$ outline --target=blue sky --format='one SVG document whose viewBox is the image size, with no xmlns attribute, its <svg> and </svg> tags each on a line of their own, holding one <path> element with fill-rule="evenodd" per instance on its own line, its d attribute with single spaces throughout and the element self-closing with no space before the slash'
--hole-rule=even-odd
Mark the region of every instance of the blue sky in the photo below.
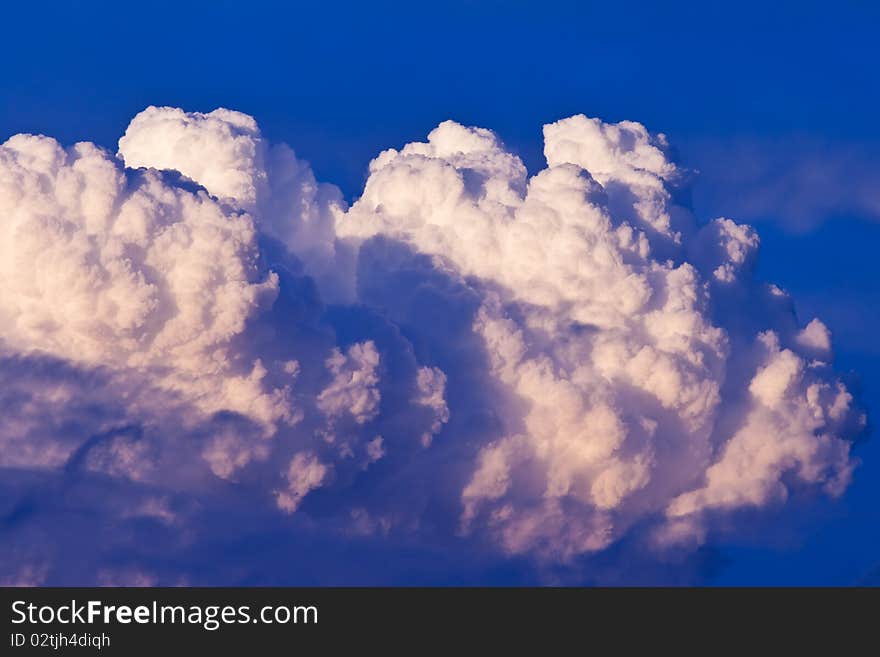
<svg viewBox="0 0 880 657">
<path fill-rule="evenodd" d="M 268 140 L 288 143 L 313 166 L 318 179 L 339 184 L 348 200 L 359 196 L 369 162 L 381 149 L 417 140 L 444 118 L 494 129 L 534 172 L 543 167 L 540 125 L 580 112 L 609 121 L 632 119 L 668 136 L 684 166 L 703 172 L 694 189 L 694 209 L 702 220 L 724 215 L 754 224 L 763 238 L 758 273 L 792 293 L 802 318 L 822 317 L 834 335 L 837 369 L 859 373 L 860 398 L 874 420 L 880 406 L 880 349 L 875 338 L 880 327 L 880 141 L 877 26 L 880 10 L 874 3 L 744 2 L 706 7 L 706 3 L 480 2 L 418 3 L 270 3 L 257 2 L 21 3 L 5 8 L 0 53 L 0 140 L 19 132 L 48 133 L 66 144 L 88 139 L 113 150 L 131 117 L 148 105 L 167 105 L 206 112 L 222 106 L 253 114 Z M 863 462 L 843 499 L 817 502 L 799 513 L 787 513 L 772 537 L 740 535 L 715 548 L 719 564 L 705 581 L 720 584 L 880 584 L 880 449 L 870 435 L 854 452 Z M 505 566 L 491 576 L 496 583 L 522 580 Z"/>
</svg>

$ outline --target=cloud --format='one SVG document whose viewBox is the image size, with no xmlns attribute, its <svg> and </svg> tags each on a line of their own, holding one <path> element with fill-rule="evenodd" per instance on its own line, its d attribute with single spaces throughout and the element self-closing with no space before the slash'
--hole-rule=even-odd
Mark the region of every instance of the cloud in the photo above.
<svg viewBox="0 0 880 657">
<path fill-rule="evenodd" d="M 847 392 L 832 378 L 826 381 L 812 351 L 829 351 L 819 323 L 798 332 L 790 314 L 780 312 L 776 291 L 752 280 L 750 265 L 759 241 L 752 230 L 723 218 L 700 227 L 674 200 L 676 183 L 684 178 L 664 154 L 665 142 L 631 121 L 612 126 L 578 115 L 544 127 L 548 168 L 527 181 L 522 167 L 489 132 L 444 122 L 426 141 L 383 153 L 373 162 L 363 195 L 340 222 L 337 233 L 361 239 L 378 235 L 395 238 L 469 276 L 483 297 L 472 328 L 483 340 L 493 378 L 504 384 L 510 434 L 481 448 L 475 472 L 462 493 L 464 531 L 483 525 L 506 551 L 562 559 L 606 548 L 636 523 L 652 513 L 666 518 L 658 528 L 658 540 L 700 540 L 707 514 L 714 509 L 765 505 L 775 491 L 784 496 L 784 474 L 836 491 L 847 483 L 850 469 L 845 421 L 862 422 Z M 750 297 L 755 318 L 767 332 L 739 334 L 713 316 L 713 303 L 726 303 L 733 295 Z M 731 431 L 728 413 L 746 419 L 745 426 Z"/>
<path fill-rule="evenodd" d="M 82 364 L 147 371 L 160 380 L 158 386 L 185 396 L 208 413 L 224 409 L 238 411 L 247 403 L 267 426 L 291 418 L 282 390 L 261 390 L 262 369 L 257 361 L 237 363 L 229 341 L 243 331 L 248 317 L 264 305 L 271 305 L 278 288 L 277 275 L 258 273 L 257 231 L 250 217 L 224 208 L 202 191 L 195 193 L 170 185 L 154 170 L 126 175 L 111 156 L 84 142 L 66 150 L 51 138 L 16 135 L 3 144 L 3 242 L 5 251 L 0 278 L 0 312 L 4 321 L 3 342 L 9 349 L 22 353 L 41 351 Z"/>
<path fill-rule="evenodd" d="M 320 282 L 325 298 L 351 300 L 350 262 L 343 264 L 342 256 L 335 258 L 334 221 L 346 210 L 341 193 L 336 186 L 317 182 L 308 164 L 297 159 L 293 151 L 285 143 L 271 146 L 262 138 L 255 119 L 243 113 L 222 109 L 206 114 L 185 112 L 177 108 L 151 107 L 134 117 L 119 142 L 119 155 L 128 167 L 174 170 L 195 181 L 220 200 L 250 213 L 263 233 L 279 240 L 310 268 L 310 274 Z"/>
<path fill-rule="evenodd" d="M 326 362 L 327 369 L 333 374 L 333 381 L 319 393 L 317 400 L 319 409 L 331 420 L 347 414 L 358 424 L 363 424 L 376 416 L 378 412 L 381 395 L 376 386 L 378 382 L 377 370 L 379 363 L 379 355 L 373 342 L 369 341 L 352 345 L 345 354 L 336 349 Z"/>
<path fill-rule="evenodd" d="M 796 231 L 807 230 L 827 220 L 843 216 L 851 216 L 876 220 L 880 217 L 880 168 L 876 165 L 878 144 L 832 144 L 809 138 L 791 136 L 769 140 L 742 138 L 730 139 L 720 143 L 704 140 L 693 144 L 690 158 L 697 163 L 703 183 L 695 188 L 695 205 L 709 212 L 725 212 L 749 220 L 775 220 Z"/>
<path fill-rule="evenodd" d="M 795 492 L 815 487 L 835 497 L 845 491 L 855 466 L 849 447 L 865 425 L 863 412 L 832 370 L 832 335 L 818 318 L 801 325 L 786 294 L 753 276 L 758 235 L 727 217 L 700 224 L 682 201 L 691 178 L 670 159 L 666 139 L 633 122 L 608 124 L 579 115 L 544 126 L 546 168 L 532 176 L 491 131 L 444 121 L 422 142 L 381 152 L 371 164 L 363 193 L 349 208 L 334 186 L 319 182 L 288 146 L 267 144 L 252 117 L 224 109 L 205 114 L 151 106 L 132 120 L 114 156 L 86 142 L 66 149 L 50 138 L 17 134 L 0 147 L 1 324 L 0 465 L 8 473 L 3 576 L 11 582 L 192 581 L 194 549 L 235 541 L 220 530 L 233 518 L 252 536 L 306 537 L 383 552 L 407 544 L 446 550 L 477 549 L 495 561 L 523 558 L 543 569 L 604 558 L 625 546 L 648 562 L 711 542 L 739 511 L 777 509 Z M 102 547 L 68 571 L 50 546 L 71 524 L 54 522 L 74 504 L 102 521 Z M 259 567 L 246 552 L 212 552 L 212 582 L 246 581 Z M 126 541 L 145 523 L 165 537 L 170 557 Z M 128 553 L 130 564 L 107 560 Z"/>
</svg>

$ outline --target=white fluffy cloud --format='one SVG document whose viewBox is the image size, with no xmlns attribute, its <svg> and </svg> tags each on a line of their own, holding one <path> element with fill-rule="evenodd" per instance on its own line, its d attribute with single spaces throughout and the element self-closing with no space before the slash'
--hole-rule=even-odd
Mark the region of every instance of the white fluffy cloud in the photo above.
<svg viewBox="0 0 880 657">
<path fill-rule="evenodd" d="M 185 112 L 181 109 L 149 107 L 135 117 L 119 142 L 119 155 L 128 167 L 175 170 L 204 187 L 210 194 L 253 215 L 263 233 L 279 240 L 303 261 L 329 298 L 351 300 L 349 262 L 335 252 L 334 222 L 346 209 L 340 191 L 334 186 L 317 182 L 308 164 L 297 159 L 293 151 L 285 144 L 271 146 L 262 138 L 255 119 L 243 113 L 221 109 L 206 114 Z"/>
<path fill-rule="evenodd" d="M 382 152 L 372 163 L 362 196 L 348 209 L 338 189 L 320 182 L 287 146 L 266 144 L 253 117 L 223 109 L 206 114 L 151 107 L 132 119 L 115 157 L 86 142 L 66 149 L 50 138 L 17 134 L 0 147 L 0 328 L 7 385 L 0 392 L 0 464 L 7 469 L 79 470 L 205 498 L 236 484 L 256 491 L 276 522 L 306 513 L 314 491 L 322 490 L 321 514 L 357 533 L 371 527 L 419 534 L 427 525 L 487 542 L 503 552 L 563 562 L 604 550 L 639 527 L 651 549 L 700 543 L 726 513 L 783 503 L 793 487 L 814 486 L 838 496 L 852 477 L 851 441 L 865 419 L 831 368 L 831 334 L 818 318 L 800 326 L 783 291 L 755 279 L 752 267 L 759 240 L 752 228 L 723 217 L 703 224 L 674 200 L 687 178 L 668 157 L 666 139 L 631 121 L 612 125 L 578 115 L 544 127 L 546 168 L 533 176 L 491 131 L 444 121 L 422 142 Z M 423 517 L 436 505 L 453 510 L 451 521 Z M 138 497 L 118 518 L 155 503 Z M 40 565 L 16 565 L 19 574 Z"/>
<path fill-rule="evenodd" d="M 378 382 L 377 370 L 379 363 L 379 356 L 373 343 L 369 341 L 352 345 L 345 354 L 336 349 L 326 362 L 327 368 L 333 375 L 333 381 L 318 394 L 318 406 L 331 421 L 339 416 L 348 415 L 358 424 L 363 424 L 377 415 L 381 396 L 376 386 Z"/>
<path fill-rule="evenodd" d="M 673 205 L 674 186 L 682 176 L 665 155 L 665 140 L 632 121 L 614 125 L 577 116 L 544 127 L 548 168 L 527 180 L 523 165 L 490 133 L 446 122 L 428 136 L 428 142 L 382 153 L 373 163 L 364 193 L 338 225 L 338 234 L 363 239 L 378 235 L 390 236 L 435 257 L 472 280 L 483 300 L 472 329 L 483 338 L 493 376 L 516 401 L 505 403 L 510 434 L 481 448 L 472 478 L 462 492 L 464 530 L 487 527 L 505 550 L 564 559 L 608 547 L 635 523 L 653 515 L 667 518 L 658 525 L 658 541 L 699 539 L 708 511 L 763 505 L 786 494 L 785 476 L 838 493 L 846 485 L 852 468 L 847 437 L 864 421 L 845 389 L 815 357 L 829 354 L 828 330 L 816 319 L 800 332 L 792 332 L 792 318 L 777 311 L 773 291 L 753 281 L 749 265 L 759 240 L 750 228 L 722 218 L 700 227 L 686 209 Z M 763 329 L 743 334 L 739 326 L 726 326 L 715 306 L 732 300 Z M 742 426 L 732 430 L 731 414 L 743 419 Z"/>
<path fill-rule="evenodd" d="M 277 275 L 257 272 L 257 231 L 250 216 L 227 210 L 203 192 L 194 193 L 169 185 L 155 170 L 127 176 L 113 157 L 85 142 L 66 150 L 50 138 L 17 134 L 0 147 L 0 212 L 3 216 L 0 312 L 3 345 L 19 353 L 43 352 L 81 364 L 147 372 L 163 388 L 184 396 L 208 414 L 225 409 L 246 412 L 270 427 L 293 417 L 285 389 L 268 389 L 261 384 L 265 370 L 258 360 L 243 359 L 230 346 L 252 315 L 271 305 L 278 290 Z"/>
<path fill-rule="evenodd" d="M 372 342 L 356 343 L 343 351 L 315 326 L 324 355 L 314 353 L 314 338 L 297 345 L 297 320 L 287 315 L 280 294 L 315 311 L 318 301 L 285 289 L 259 245 L 264 236 L 279 239 L 270 221 L 278 221 L 287 236 L 303 236 L 316 214 L 338 206 L 338 189 L 317 185 L 309 169 L 285 147 L 268 154 L 251 117 L 223 110 L 207 115 L 188 115 L 179 110 L 151 108 L 135 118 L 121 143 L 128 165 L 152 168 L 124 169 L 120 161 L 90 143 L 79 143 L 66 150 L 51 138 L 17 134 L 0 147 L 0 203 L 3 261 L 0 265 L 0 339 L 11 364 L 4 393 L 15 410 L 3 420 L 1 463 L 11 467 L 63 467 L 90 436 L 125 421 L 163 426 L 144 441 L 122 435 L 92 446 L 86 459 L 89 469 L 138 481 L 156 480 L 157 442 L 191 446 L 185 436 L 205 434 L 199 441 L 201 458 L 214 475 L 232 481 L 252 460 L 263 461 L 310 440 L 328 440 L 334 431 L 347 430 L 346 443 L 371 441 L 375 435 L 356 436 L 339 418 L 350 416 L 359 427 L 375 417 L 379 409 L 379 353 Z M 15 366 L 31 368 L 40 357 L 68 362 L 87 383 L 79 387 L 67 377 L 15 376 Z M 299 491 L 297 501 L 321 481 L 313 476 L 295 478 L 293 465 L 285 475 Z M 108 416 L 66 432 L 64 422 L 75 423 L 93 406 Z M 198 188 L 161 169 L 175 168 L 205 187 Z M 290 183 L 277 197 L 268 198 L 270 183 Z M 264 166 L 279 153 L 283 166 L 270 169 L 275 181 Z M 231 414 L 245 420 L 244 426 L 217 420 Z M 312 362 L 304 374 L 297 354 Z M 374 461 L 382 445 L 369 444 Z M 310 261 L 299 242 L 294 252 Z M 274 344 L 264 345 L 268 331 Z M 13 406 L 23 396 L 28 403 Z"/>
</svg>

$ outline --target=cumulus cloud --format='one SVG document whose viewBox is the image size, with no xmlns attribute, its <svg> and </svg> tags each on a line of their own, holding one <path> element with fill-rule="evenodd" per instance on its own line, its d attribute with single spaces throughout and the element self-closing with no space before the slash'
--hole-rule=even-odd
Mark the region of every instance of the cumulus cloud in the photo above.
<svg viewBox="0 0 880 657">
<path fill-rule="evenodd" d="M 226 210 L 204 192 L 195 193 L 170 185 L 154 170 L 126 175 L 112 157 L 86 142 L 65 150 L 51 138 L 16 135 L 2 146 L 3 263 L 0 278 L 4 346 L 18 353 L 45 352 L 77 363 L 152 372 L 162 387 L 187 397 L 207 412 L 248 409 L 269 425 L 292 418 L 282 389 L 268 390 L 261 386 L 264 370 L 258 360 L 240 362 L 230 348 L 230 340 L 243 331 L 248 317 L 265 304 L 271 305 L 278 288 L 277 275 L 257 272 L 256 230 L 250 216 Z"/>
<path fill-rule="evenodd" d="M 828 352 L 827 328 L 816 322 L 797 332 L 790 315 L 779 313 L 776 291 L 754 282 L 749 265 L 759 242 L 753 230 L 723 217 L 700 227 L 686 208 L 675 205 L 676 184 L 685 177 L 667 157 L 665 139 L 632 122 L 610 125 L 577 115 L 544 127 L 548 168 L 527 180 L 523 166 L 488 132 L 447 122 L 428 135 L 428 142 L 382 153 L 372 164 L 364 193 L 338 225 L 338 234 L 362 239 L 377 235 L 391 236 L 439 259 L 471 281 L 483 298 L 472 328 L 483 339 L 492 375 L 515 400 L 506 404 L 510 434 L 482 447 L 472 479 L 462 491 L 464 531 L 481 524 L 510 553 L 536 553 L 563 559 L 608 547 L 634 524 L 651 515 L 659 517 L 658 540 L 698 538 L 712 510 L 765 505 L 773 496 L 784 496 L 786 475 L 838 492 L 850 475 L 848 425 L 863 422 L 846 390 L 806 351 Z M 764 331 L 743 334 L 739 326 L 725 326 L 713 307 L 731 300 L 750 305 Z M 744 427 L 732 432 L 728 413 L 745 419 Z"/>
<path fill-rule="evenodd" d="M 739 510 L 776 508 L 801 487 L 841 495 L 856 467 L 849 448 L 866 419 L 832 368 L 832 334 L 818 318 L 801 325 L 785 292 L 753 276 L 759 238 L 752 228 L 724 217 L 701 223 L 681 201 L 692 177 L 669 157 L 666 139 L 633 122 L 608 124 L 579 115 L 544 126 L 546 168 L 532 176 L 492 131 L 445 121 L 420 142 L 381 152 L 371 164 L 363 193 L 350 207 L 285 145 L 268 145 L 252 117 L 224 109 L 205 114 L 151 106 L 132 120 L 115 156 L 85 142 L 65 149 L 51 138 L 16 134 L 0 147 L 0 316 L 1 374 L 0 464 L 8 473 L 41 473 L 79 487 L 112 486 L 114 500 L 86 494 L 83 503 L 112 527 L 156 522 L 182 553 L 216 537 L 211 514 L 241 507 L 240 523 L 259 522 L 256 532 L 321 531 L 343 543 L 355 535 L 428 544 L 477 545 L 504 558 L 519 555 L 544 564 L 572 564 L 636 537 L 646 558 L 706 542 Z M 9 580 L 106 581 L 119 577 L 160 583 L 188 578 L 187 568 L 153 574 L 149 553 L 124 567 L 94 558 L 81 573 L 64 573 L 49 550 L 24 558 L 23 545 L 47 539 L 56 501 L 49 488 L 40 507 L 5 548 Z M 252 567 L 244 557 L 227 565 L 232 574 Z M 24 491 L 9 483 L 11 500 Z"/>
<path fill-rule="evenodd" d="M 331 420 L 347 414 L 358 424 L 363 424 L 377 415 L 381 396 L 376 386 L 378 382 L 377 370 L 379 363 L 379 356 L 372 341 L 352 345 L 345 354 L 336 349 L 326 362 L 327 369 L 333 374 L 333 381 L 319 393 L 317 400 L 319 409 Z"/>
<path fill-rule="evenodd" d="M 297 159 L 293 151 L 285 143 L 271 146 L 262 138 L 255 119 L 243 113 L 221 109 L 206 114 L 185 112 L 180 109 L 151 107 L 134 117 L 119 143 L 119 155 L 128 167 L 174 170 L 203 186 L 210 194 L 251 214 L 263 233 L 278 239 L 310 268 L 310 274 L 320 282 L 324 295 L 330 299 L 352 300 L 350 273 L 351 261 L 335 253 L 334 222 L 346 210 L 341 193 L 334 185 L 318 183 L 308 164 Z"/>
<path fill-rule="evenodd" d="M 327 466 L 319 461 L 313 454 L 298 453 L 291 461 L 286 475 L 287 485 L 285 489 L 277 493 L 277 504 L 282 510 L 292 513 L 298 508 L 304 496 L 310 491 L 320 486 L 328 475 L 329 470 Z"/>
</svg>

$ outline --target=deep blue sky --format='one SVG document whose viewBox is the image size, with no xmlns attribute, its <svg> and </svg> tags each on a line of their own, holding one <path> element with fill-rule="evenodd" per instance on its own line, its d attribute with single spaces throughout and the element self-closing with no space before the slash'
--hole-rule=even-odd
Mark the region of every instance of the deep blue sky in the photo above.
<svg viewBox="0 0 880 657">
<path fill-rule="evenodd" d="M 357 195 L 369 161 L 379 150 L 420 138 L 446 117 L 492 128 L 535 169 L 541 167 L 541 124 L 578 112 L 609 120 L 634 119 L 668 135 L 684 164 L 704 172 L 695 191 L 695 209 L 704 219 L 721 213 L 756 223 L 763 239 L 760 273 L 791 291 L 805 320 L 819 314 L 834 332 L 839 369 L 860 372 L 863 401 L 876 422 L 880 407 L 880 257 L 880 124 L 879 120 L 880 6 L 872 3 L 740 2 L 708 9 L 703 2 L 631 3 L 554 2 L 356 3 L 271 3 L 267 2 L 7 3 L 0 14 L 0 141 L 17 132 L 43 132 L 68 143 L 88 138 L 112 149 L 131 117 L 150 103 L 207 111 L 223 105 L 253 114 L 270 140 L 288 142 L 313 165 L 319 178 L 339 184 L 350 198 Z M 711 581 L 725 584 L 880 583 L 880 447 L 872 438 L 856 448 L 864 462 L 843 501 L 821 504 L 770 545 L 745 539 L 722 549 L 726 564 Z"/>
</svg>

